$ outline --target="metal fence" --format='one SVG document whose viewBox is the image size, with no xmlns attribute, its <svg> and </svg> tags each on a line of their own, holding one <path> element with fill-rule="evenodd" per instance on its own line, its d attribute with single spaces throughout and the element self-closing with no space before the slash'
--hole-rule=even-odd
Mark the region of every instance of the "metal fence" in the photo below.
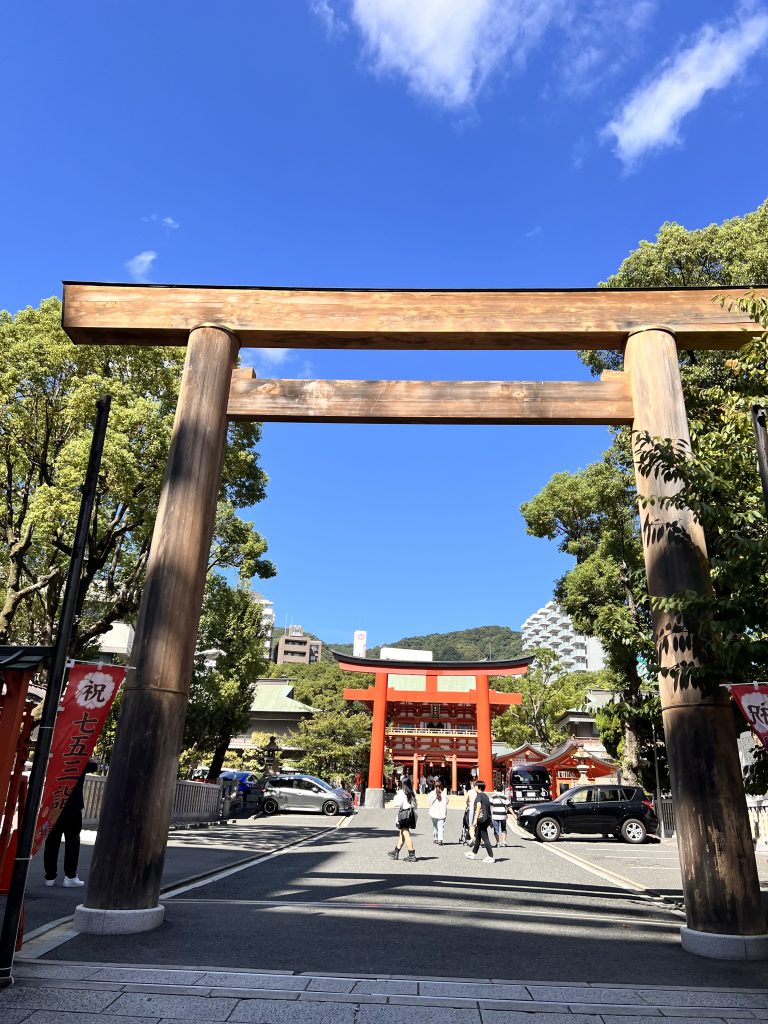
<svg viewBox="0 0 768 1024">
<path fill-rule="evenodd" d="M 750 826 L 754 847 L 762 849 L 768 847 L 768 797 L 747 797 L 747 803 Z M 660 834 L 664 837 L 672 837 L 675 832 L 674 810 L 671 798 L 662 798 L 659 802 L 660 812 Z"/>
<path fill-rule="evenodd" d="M 218 821 L 221 817 L 222 809 L 222 791 L 218 784 L 179 780 L 176 784 L 175 796 L 171 817 L 171 824 L 190 824 L 200 822 Z M 87 775 L 84 784 L 84 799 L 83 822 L 85 827 L 92 829 L 97 827 L 107 781 L 105 776 Z"/>
</svg>

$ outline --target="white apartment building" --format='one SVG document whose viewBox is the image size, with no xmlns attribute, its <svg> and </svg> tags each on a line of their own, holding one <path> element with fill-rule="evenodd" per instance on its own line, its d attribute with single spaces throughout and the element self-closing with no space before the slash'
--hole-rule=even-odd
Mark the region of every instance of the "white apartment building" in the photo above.
<svg viewBox="0 0 768 1024">
<path fill-rule="evenodd" d="M 522 625 L 523 650 L 528 651 L 539 647 L 550 648 L 560 657 L 564 668 L 569 671 L 597 671 L 604 667 L 605 660 L 602 646 L 596 638 L 583 636 L 575 632 L 570 618 L 551 600 L 545 607 L 540 609 L 528 618 Z"/>
<path fill-rule="evenodd" d="M 272 659 L 272 650 L 275 618 L 274 603 L 262 595 L 258 593 L 254 595 L 254 599 L 261 607 L 261 617 L 265 630 L 264 650 L 268 661 Z"/>
</svg>

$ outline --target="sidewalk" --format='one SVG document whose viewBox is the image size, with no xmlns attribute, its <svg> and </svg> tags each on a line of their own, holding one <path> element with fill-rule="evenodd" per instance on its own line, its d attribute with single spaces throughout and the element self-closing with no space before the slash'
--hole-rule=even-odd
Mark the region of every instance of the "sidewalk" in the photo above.
<svg viewBox="0 0 768 1024">
<path fill-rule="evenodd" d="M 705 989 L 583 985 L 547 985 L 487 978 L 443 979 L 402 975 L 368 975 L 247 972 L 225 972 L 201 968 L 172 970 L 52 963 L 19 963 L 16 986 L 0 993 L 0 1023 L 5 1024 L 188 1024 L 195 1022 L 252 1022 L 256 1024 L 427 1024 L 650 1024 L 665 1019 L 684 1024 L 721 1024 L 768 1019 L 768 992 L 745 989 Z"/>
</svg>

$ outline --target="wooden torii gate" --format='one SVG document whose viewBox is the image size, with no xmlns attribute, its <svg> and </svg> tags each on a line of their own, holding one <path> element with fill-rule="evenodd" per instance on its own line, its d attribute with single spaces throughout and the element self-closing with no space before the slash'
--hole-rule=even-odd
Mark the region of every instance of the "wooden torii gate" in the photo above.
<svg viewBox="0 0 768 1024">
<path fill-rule="evenodd" d="M 185 367 L 106 796 L 85 900 L 74 921 L 78 930 L 108 933 L 147 930 L 162 922 L 159 890 L 228 420 L 383 423 L 630 424 L 637 432 L 690 443 L 678 364 L 678 349 L 735 349 L 756 332 L 755 324 L 728 303 L 747 294 L 747 289 L 452 291 L 332 290 L 111 285 L 68 282 L 64 287 L 63 327 L 75 342 L 93 344 L 187 345 Z M 653 615 L 660 665 L 673 671 L 659 680 L 672 783 L 687 920 L 682 945 L 703 955 L 755 959 L 768 956 L 768 938 L 746 808 L 733 721 L 725 691 L 711 696 L 680 685 L 675 670 L 690 653 L 692 636 L 666 612 Z M 611 349 L 624 351 L 624 369 L 592 382 L 474 382 L 263 380 L 235 367 L 239 347 L 373 349 Z M 649 593 L 662 598 L 680 591 L 709 592 L 711 585 L 703 530 L 688 510 L 667 510 L 654 503 L 640 509 Z M 641 475 L 636 457 L 637 488 L 641 496 L 670 494 L 675 485 Z M 684 644 L 666 642 L 673 632 Z"/>
</svg>

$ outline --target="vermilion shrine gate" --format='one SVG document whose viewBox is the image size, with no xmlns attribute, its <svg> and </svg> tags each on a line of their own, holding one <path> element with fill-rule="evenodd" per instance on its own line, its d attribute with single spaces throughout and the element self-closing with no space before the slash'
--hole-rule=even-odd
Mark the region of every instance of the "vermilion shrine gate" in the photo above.
<svg viewBox="0 0 768 1024">
<path fill-rule="evenodd" d="M 385 745 L 388 741 L 394 762 L 412 769 L 414 785 L 418 784 L 422 764 L 426 769 L 431 764 L 450 771 L 451 791 L 457 791 L 459 769 L 471 770 L 476 765 L 480 777 L 492 789 L 493 778 L 491 717 L 522 701 L 519 693 L 503 693 L 489 690 L 489 677 L 524 675 L 533 658 L 529 657 L 499 662 L 433 662 L 398 660 L 381 660 L 344 656 L 333 652 L 342 671 L 375 673 L 375 685 L 364 690 L 344 689 L 345 700 L 364 702 L 372 711 L 372 738 L 365 806 L 384 806 L 383 776 Z"/>
<path fill-rule="evenodd" d="M 735 349 L 757 332 L 756 324 L 728 304 L 748 294 L 746 289 L 495 291 L 389 291 L 179 287 L 65 283 L 63 327 L 76 343 L 188 346 L 169 457 L 104 804 L 85 901 L 74 919 L 79 930 L 129 932 L 156 927 L 163 919 L 159 890 L 228 420 L 385 423 L 630 424 L 636 432 L 690 445 L 678 363 L 678 349 Z M 682 944 L 700 954 L 755 959 L 768 956 L 768 939 L 727 692 L 708 695 L 681 683 L 681 669 L 698 655 L 694 628 L 670 613 L 655 611 L 654 626 L 659 662 L 668 673 L 659 678 L 687 918 Z M 251 370 L 235 370 L 239 346 L 262 347 L 395 349 L 612 349 L 624 352 L 624 369 L 591 382 L 255 380 Z M 703 530 L 689 510 L 641 504 L 640 515 L 649 593 L 661 599 L 682 591 L 707 593 L 711 587 Z M 637 486 L 641 498 L 671 495 L 676 484 L 642 474 L 636 451 Z"/>
</svg>

